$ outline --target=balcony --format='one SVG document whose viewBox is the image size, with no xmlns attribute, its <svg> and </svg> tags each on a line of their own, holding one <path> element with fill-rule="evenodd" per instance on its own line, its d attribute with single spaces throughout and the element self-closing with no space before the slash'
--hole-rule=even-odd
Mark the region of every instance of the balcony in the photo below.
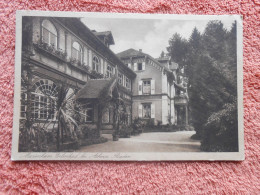
<svg viewBox="0 0 260 195">
<path fill-rule="evenodd" d="M 182 105 L 187 105 L 188 103 L 188 97 L 184 94 L 180 95 L 176 95 L 174 98 L 174 104 L 177 105 L 181 106 Z"/>
</svg>

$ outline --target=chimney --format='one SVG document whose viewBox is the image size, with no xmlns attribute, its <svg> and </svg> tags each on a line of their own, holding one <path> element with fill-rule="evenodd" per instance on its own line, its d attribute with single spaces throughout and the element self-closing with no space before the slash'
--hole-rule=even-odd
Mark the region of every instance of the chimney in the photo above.
<svg viewBox="0 0 260 195">
<path fill-rule="evenodd" d="M 142 52 L 142 49 L 139 49 L 139 52 Z"/>
</svg>

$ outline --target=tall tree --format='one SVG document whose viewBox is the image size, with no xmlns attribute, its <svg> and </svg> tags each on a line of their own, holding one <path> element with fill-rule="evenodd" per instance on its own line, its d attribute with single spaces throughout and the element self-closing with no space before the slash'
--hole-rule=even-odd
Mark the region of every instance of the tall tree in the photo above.
<svg viewBox="0 0 260 195">
<path fill-rule="evenodd" d="M 202 35 L 195 27 L 188 42 L 183 39 L 177 34 L 174 34 L 170 40 L 168 50 L 174 61 L 185 67 L 186 75 L 188 78 L 188 93 L 190 98 L 189 102 L 192 122 L 197 134 L 193 137 L 201 138 L 202 140 L 201 148 L 205 151 L 237 151 L 237 129 L 236 78 L 236 24 L 233 24 L 231 31 L 229 32 L 224 29 L 221 21 L 212 21 L 208 23 L 204 33 Z"/>
<path fill-rule="evenodd" d="M 188 44 L 187 40 L 182 38 L 178 33 L 175 33 L 171 39 L 169 41 L 169 47 L 167 47 L 167 50 L 169 54 L 175 62 L 179 64 L 180 67 L 183 67 L 185 65 L 187 57 L 186 55 L 187 55 Z"/>
</svg>

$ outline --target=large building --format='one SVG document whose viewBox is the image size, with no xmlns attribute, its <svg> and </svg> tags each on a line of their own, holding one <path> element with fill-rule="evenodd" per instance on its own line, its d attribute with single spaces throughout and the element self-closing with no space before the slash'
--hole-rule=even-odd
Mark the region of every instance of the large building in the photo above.
<svg viewBox="0 0 260 195">
<path fill-rule="evenodd" d="M 187 121 L 187 108 L 188 100 L 185 91 L 180 82 L 178 85 L 176 70 L 178 69 L 178 65 L 172 62 L 170 58 L 166 56 L 158 59 L 155 59 L 141 51 L 130 49 L 116 55 L 110 50 L 109 46 L 115 44 L 111 31 L 99 32 L 91 30 L 77 18 L 47 17 L 23 17 L 22 34 L 22 78 L 21 101 L 21 120 L 31 118 L 35 121 L 43 123 L 55 119 L 56 102 L 54 101 L 58 94 L 58 89 L 62 84 L 66 83 L 69 87 L 71 91 L 80 90 L 77 98 L 80 100 L 87 100 L 91 103 L 86 105 L 80 109 L 85 113 L 84 123 L 93 128 L 97 128 L 97 122 L 102 119 L 102 130 L 113 130 L 114 118 L 114 107 L 110 105 L 101 113 L 98 107 L 97 103 L 104 89 L 108 89 L 112 92 L 117 85 L 117 93 L 120 99 L 124 104 L 124 111 L 127 116 L 125 123 L 130 125 L 132 120 L 139 117 L 145 120 L 150 119 L 156 124 L 181 124 L 177 121 Z M 186 111 L 186 114 L 178 116 L 178 112 L 182 113 L 182 110 Z"/>
<path fill-rule="evenodd" d="M 152 120 L 155 125 L 159 123 L 160 124 L 165 125 L 170 123 L 173 124 L 184 124 L 180 121 L 184 120 L 180 117 L 176 117 L 179 115 L 180 109 L 177 107 L 183 105 L 187 108 L 188 100 L 186 94 L 186 89 L 181 86 L 183 85 L 177 83 L 177 77 L 180 75 L 177 75 L 178 64 L 172 62 L 170 56 L 164 55 L 159 58 L 155 59 L 141 50 L 128 49 L 116 55 L 124 62 L 124 64 L 133 70 L 137 75 L 133 82 L 132 110 L 132 118 L 141 118 L 144 120 Z M 179 94 L 183 94 L 183 98 L 178 98 L 182 101 L 175 101 Z M 187 113 L 189 111 L 185 110 Z"/>
<path fill-rule="evenodd" d="M 120 85 L 119 92 L 126 105 L 126 110 L 129 116 L 129 124 L 131 121 L 131 112 L 132 82 L 136 75 L 132 70 L 125 66 L 121 60 L 109 49 L 109 45 L 115 44 L 111 32 L 98 33 L 90 30 L 77 18 L 23 17 L 22 46 L 22 75 L 29 75 L 28 84 L 22 84 L 21 103 L 21 119 L 23 120 L 30 116 L 34 120 L 40 122 L 45 122 L 53 119 L 55 111 L 55 102 L 51 102 L 51 98 L 56 99 L 59 85 L 66 83 L 69 86 L 71 91 L 81 89 L 86 86 L 89 92 L 86 97 L 93 101 L 84 108 L 81 109 L 86 111 L 85 123 L 94 126 L 98 120 L 98 110 L 94 100 L 98 98 L 97 93 L 108 86 L 116 73 L 119 75 L 118 81 Z M 102 121 L 105 127 L 103 128 L 112 128 L 113 114 L 112 108 L 108 109 L 104 112 Z M 30 111 L 27 104 L 28 95 L 26 86 L 30 86 Z"/>
</svg>

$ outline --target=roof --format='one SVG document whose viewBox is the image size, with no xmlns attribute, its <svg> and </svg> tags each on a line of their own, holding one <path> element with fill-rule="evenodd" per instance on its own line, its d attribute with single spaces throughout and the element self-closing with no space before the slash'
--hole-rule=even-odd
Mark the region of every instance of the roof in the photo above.
<svg viewBox="0 0 260 195">
<path fill-rule="evenodd" d="M 84 85 L 82 89 L 80 89 L 76 96 L 76 99 L 80 100 L 81 99 L 98 99 L 104 90 L 109 90 L 116 82 L 115 83 L 116 79 L 114 76 L 113 78 L 99 79 L 94 79 L 88 80 L 86 84 Z"/>
<path fill-rule="evenodd" d="M 155 59 L 160 62 L 161 61 L 168 61 L 172 58 L 171 57 L 166 55 L 164 57 L 160 57 Z"/>
<path fill-rule="evenodd" d="M 92 31 L 78 18 L 69 18 L 59 17 L 55 17 L 55 20 L 59 21 L 75 34 L 79 37 L 85 41 L 93 48 L 105 58 L 109 59 L 109 62 L 116 65 L 120 65 L 122 69 L 126 70 L 127 74 L 132 78 L 136 77 L 136 73 L 132 70 L 130 69 L 126 66 L 124 64 L 112 50 L 108 48 L 105 44 L 99 37 L 95 35 L 93 31 Z"/>
<path fill-rule="evenodd" d="M 130 48 L 130 49 L 124 51 L 117 54 L 116 55 L 120 58 L 136 57 L 142 57 L 147 55 L 149 55 L 142 52 L 143 51 L 138 51 L 134 49 Z"/>
<path fill-rule="evenodd" d="M 159 62 L 151 56 L 148 54 L 141 52 L 143 51 L 138 51 L 134 49 L 130 48 L 130 49 L 124 51 L 117 54 L 116 54 L 119 58 L 123 59 L 124 58 L 139 57 L 147 57 L 152 61 L 165 70 L 169 72 L 171 72 L 168 68 L 164 66 Z"/>
<path fill-rule="evenodd" d="M 104 37 L 108 37 L 108 38 L 110 45 L 114 45 L 115 44 L 113 36 L 111 31 L 108 31 L 98 32 L 94 30 L 92 30 L 93 34 L 94 34 L 103 41 Z"/>
</svg>

